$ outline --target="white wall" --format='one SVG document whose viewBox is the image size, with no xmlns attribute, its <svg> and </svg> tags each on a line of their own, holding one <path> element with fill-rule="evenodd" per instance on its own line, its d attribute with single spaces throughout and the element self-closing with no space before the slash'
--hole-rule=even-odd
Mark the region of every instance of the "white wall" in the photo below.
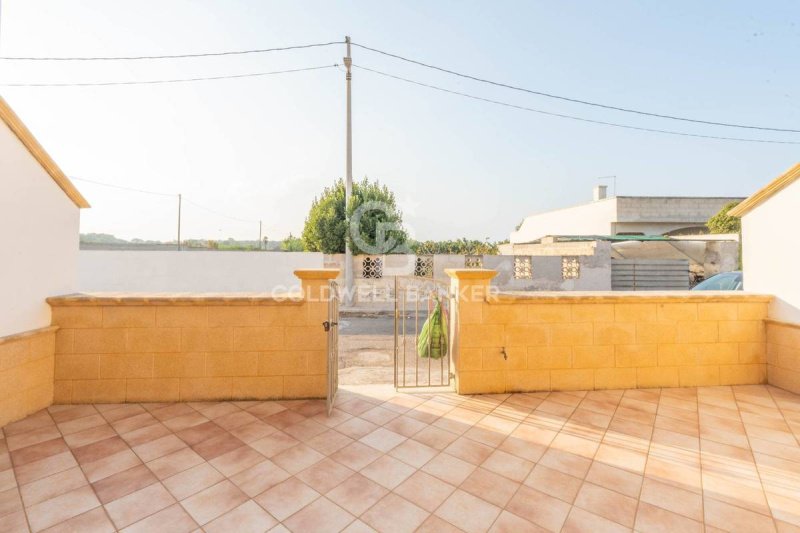
<svg viewBox="0 0 800 533">
<path fill-rule="evenodd" d="M 78 271 L 78 291 L 86 292 L 268 292 L 276 288 L 299 287 L 299 281 L 293 274 L 293 270 L 324 267 L 322 253 L 290 252 L 181 251 L 103 251 L 83 250 L 79 252 Z"/>
<path fill-rule="evenodd" d="M 0 337 L 50 325 L 50 309 L 44 300 L 49 296 L 75 291 L 79 233 L 79 208 L 73 203 L 4 123 L 0 121 L 0 231 L 3 237 L 0 246 Z"/>
<path fill-rule="evenodd" d="M 608 235 L 613 233 L 612 223 L 616 220 L 616 197 L 569 208 L 566 208 L 530 216 L 525 219 L 519 230 L 511 233 L 510 238 L 511 243 L 523 243 L 532 241 L 548 235 Z"/>
<path fill-rule="evenodd" d="M 756 207 L 742 218 L 743 232 L 743 257 L 744 289 L 748 291 L 775 295 L 775 299 L 771 305 L 770 318 L 789 322 L 800 323 L 800 277 L 798 273 L 800 265 L 800 242 L 798 216 L 800 209 L 800 181 L 796 181 Z"/>
</svg>

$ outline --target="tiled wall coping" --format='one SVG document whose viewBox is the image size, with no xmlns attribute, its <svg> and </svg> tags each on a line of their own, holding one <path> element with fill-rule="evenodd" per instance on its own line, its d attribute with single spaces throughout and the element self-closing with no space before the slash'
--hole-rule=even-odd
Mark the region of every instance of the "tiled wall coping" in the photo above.
<svg viewBox="0 0 800 533">
<path fill-rule="evenodd" d="M 729 292 L 721 291 L 672 291 L 668 292 L 646 291 L 611 291 L 607 292 L 503 292 L 487 296 L 486 301 L 490 304 L 506 304 L 515 302 L 534 303 L 558 303 L 562 304 L 601 303 L 698 303 L 720 302 L 737 303 L 770 302 L 774 296 L 733 291 Z"/>
<path fill-rule="evenodd" d="M 60 328 L 57 326 L 48 326 L 39 328 L 22 332 L 9 335 L 8 336 L 0 337 L 0 345 L 16 341 L 27 338 L 36 336 L 47 333 L 54 332 Z"/>
<path fill-rule="evenodd" d="M 150 305 L 195 305 L 202 306 L 211 305 L 234 306 L 263 305 L 300 305 L 304 302 L 303 293 L 286 293 L 282 294 L 260 293 L 78 293 L 47 298 L 47 303 L 53 306 L 122 306 L 129 305 L 133 306 Z"/>
</svg>

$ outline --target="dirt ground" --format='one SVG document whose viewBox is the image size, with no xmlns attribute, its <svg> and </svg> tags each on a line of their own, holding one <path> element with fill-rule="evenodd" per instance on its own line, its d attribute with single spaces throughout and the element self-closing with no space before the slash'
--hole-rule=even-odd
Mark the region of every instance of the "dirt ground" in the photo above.
<svg viewBox="0 0 800 533">
<path fill-rule="evenodd" d="M 394 321 L 392 317 L 382 316 L 371 316 L 367 317 L 339 317 L 339 383 L 345 385 L 386 384 L 394 384 Z M 402 369 L 404 364 L 407 385 L 442 385 L 442 376 L 449 372 L 446 361 L 418 358 L 415 349 L 415 333 L 425 320 L 421 319 L 417 326 L 409 319 L 406 323 L 405 362 L 403 358 L 402 335 L 400 341 L 400 380 L 402 385 Z"/>
</svg>

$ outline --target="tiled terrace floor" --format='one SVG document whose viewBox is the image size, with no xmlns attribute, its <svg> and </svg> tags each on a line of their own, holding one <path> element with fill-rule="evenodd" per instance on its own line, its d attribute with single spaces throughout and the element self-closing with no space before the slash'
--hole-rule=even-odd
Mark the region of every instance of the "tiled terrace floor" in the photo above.
<svg viewBox="0 0 800 533">
<path fill-rule="evenodd" d="M 800 531 L 800 397 L 768 386 L 477 396 L 396 394 L 388 388 L 341 391 L 334 417 L 326 418 L 322 401 L 55 406 L 4 428 L 0 449 L 0 530 L 132 531 L 267 531 L 450 531 L 704 531 Z"/>
</svg>

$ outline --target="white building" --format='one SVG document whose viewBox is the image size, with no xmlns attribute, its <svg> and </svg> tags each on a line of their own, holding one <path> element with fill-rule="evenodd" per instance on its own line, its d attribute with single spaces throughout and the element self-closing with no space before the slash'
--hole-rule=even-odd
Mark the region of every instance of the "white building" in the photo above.
<svg viewBox="0 0 800 533">
<path fill-rule="evenodd" d="M 79 241 L 79 210 L 90 206 L 5 101 L 0 96 L 0 226 L 3 234 L 0 261 L 0 337 L 36 330 L 50 325 L 50 309 L 44 300 L 50 296 L 72 292 L 76 290 Z"/>
<path fill-rule="evenodd" d="M 742 230 L 744 286 L 746 291 L 776 295 L 770 306 L 766 326 L 766 354 L 768 378 L 769 383 L 800 394 L 800 277 L 797 273 L 800 262 L 800 240 L 797 221 L 800 210 L 800 162 L 733 209 L 729 214 L 741 217 Z"/>
<path fill-rule="evenodd" d="M 610 236 L 623 234 L 644 235 L 666 235 L 707 233 L 706 222 L 728 202 L 743 200 L 735 197 L 640 197 L 626 196 L 606 197 L 607 187 L 602 185 L 594 188 L 594 200 L 586 204 L 531 215 L 525 218 L 519 229 L 510 234 L 510 244 L 521 244 L 534 242 L 546 236 L 586 236 L 595 235 Z"/>
</svg>

